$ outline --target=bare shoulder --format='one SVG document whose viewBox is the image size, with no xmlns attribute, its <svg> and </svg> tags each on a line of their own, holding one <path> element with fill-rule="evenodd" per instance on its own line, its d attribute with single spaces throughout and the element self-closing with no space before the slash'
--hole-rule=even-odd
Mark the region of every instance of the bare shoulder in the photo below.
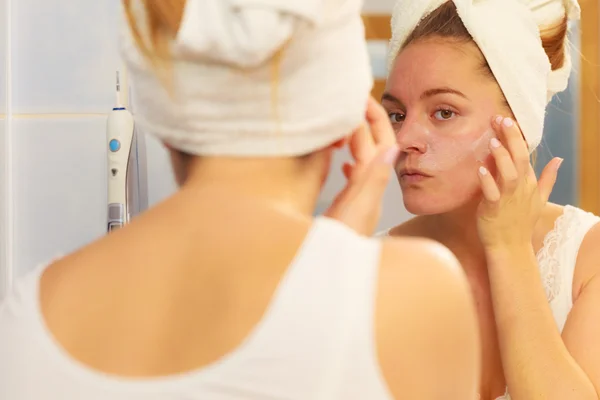
<svg viewBox="0 0 600 400">
<path fill-rule="evenodd" d="M 579 250 L 577 261 L 577 265 L 585 265 L 585 270 L 587 271 L 587 275 L 596 275 L 600 276 L 600 263 L 597 261 L 600 260 L 600 246 L 597 245 L 600 243 L 600 223 L 596 223 L 586 234 Z"/>
<path fill-rule="evenodd" d="M 573 285 L 573 299 L 575 302 L 582 292 L 583 288 L 587 287 L 592 280 L 600 280 L 600 256 L 600 246 L 597 245 L 600 243 L 600 223 L 596 223 L 586 234 L 582 242 L 577 255 Z"/>
<path fill-rule="evenodd" d="M 430 240 L 410 238 L 391 238 L 384 241 L 380 270 L 376 312 L 376 334 L 379 360 L 387 385 L 396 398 L 443 399 L 457 399 L 474 398 L 479 375 L 479 342 L 475 308 L 465 276 L 457 260 L 447 248 Z"/>
<path fill-rule="evenodd" d="M 431 282 L 435 281 L 449 279 L 460 287 L 468 288 L 465 277 L 459 262 L 449 249 L 435 241 L 429 239 L 418 237 L 390 237 L 383 240 L 382 250 L 381 269 L 380 276 L 391 274 L 405 274 L 416 279 L 425 278 Z M 436 274 L 431 275 L 432 271 Z"/>
</svg>

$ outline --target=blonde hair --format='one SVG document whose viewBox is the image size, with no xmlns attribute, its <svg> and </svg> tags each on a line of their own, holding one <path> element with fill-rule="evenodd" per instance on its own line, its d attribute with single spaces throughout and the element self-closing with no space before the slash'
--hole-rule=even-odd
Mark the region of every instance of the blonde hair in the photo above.
<svg viewBox="0 0 600 400">
<path fill-rule="evenodd" d="M 147 23 L 148 37 L 149 42 L 147 42 L 142 34 L 134 11 L 130 0 L 123 0 L 126 17 L 132 33 L 138 47 L 149 60 L 154 64 L 159 64 L 161 60 L 168 60 L 170 57 L 169 41 L 175 38 L 180 27 L 186 3 L 186 0 L 139 0 L 143 5 L 144 10 Z"/>
</svg>

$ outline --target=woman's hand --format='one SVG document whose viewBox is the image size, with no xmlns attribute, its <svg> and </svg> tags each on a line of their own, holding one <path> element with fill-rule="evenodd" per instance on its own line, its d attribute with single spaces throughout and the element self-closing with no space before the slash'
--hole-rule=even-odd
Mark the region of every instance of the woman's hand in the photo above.
<svg viewBox="0 0 600 400">
<path fill-rule="evenodd" d="M 336 197 L 333 203 L 324 215 L 342 222 L 363 235 L 372 235 L 380 218 L 382 206 L 382 199 L 391 174 L 392 168 L 396 161 L 400 150 L 396 144 L 395 135 L 386 112 L 378 102 L 371 97 L 368 103 L 366 115 L 367 125 L 362 126 L 351 135 L 349 143 L 350 152 L 354 160 L 354 164 L 347 163 L 343 167 L 343 172 L 347 179 L 346 186 Z"/>
<path fill-rule="evenodd" d="M 490 149 L 496 164 L 496 180 L 484 166 L 480 167 L 479 174 L 483 194 L 483 198 L 478 210 L 478 227 L 480 239 L 485 248 L 492 251 L 499 249 L 503 250 L 531 246 L 534 227 L 544 206 L 547 202 L 556 181 L 558 170 L 562 162 L 561 158 L 555 158 L 546 165 L 538 181 L 530 161 L 528 149 L 521 132 L 516 123 L 510 118 L 496 117 L 492 120 L 492 125 L 500 140 L 493 138 L 490 143 Z"/>
</svg>

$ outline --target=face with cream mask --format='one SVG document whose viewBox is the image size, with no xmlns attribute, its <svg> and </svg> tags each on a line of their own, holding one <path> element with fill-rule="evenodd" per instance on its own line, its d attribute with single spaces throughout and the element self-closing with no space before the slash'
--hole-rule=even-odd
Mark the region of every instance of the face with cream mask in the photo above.
<svg viewBox="0 0 600 400">
<path fill-rule="evenodd" d="M 403 194 L 405 206 L 409 212 L 419 215 L 445 213 L 479 200 L 480 185 L 477 173 L 479 166 L 483 165 L 494 173 L 494 164 L 489 152 L 489 143 L 494 134 L 490 123 L 494 115 L 511 115 L 498 84 L 490 73 L 478 48 L 474 43 L 443 38 L 430 37 L 426 39 L 412 42 L 399 53 L 390 72 L 382 102 L 390 117 L 401 152 L 396 170 Z"/>
</svg>

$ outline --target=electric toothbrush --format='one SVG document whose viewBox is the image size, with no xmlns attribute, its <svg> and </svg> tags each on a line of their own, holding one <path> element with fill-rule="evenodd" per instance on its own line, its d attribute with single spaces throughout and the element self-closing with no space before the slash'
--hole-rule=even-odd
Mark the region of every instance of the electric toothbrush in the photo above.
<svg viewBox="0 0 600 400">
<path fill-rule="evenodd" d="M 108 115 L 106 136 L 108 152 L 108 223 L 107 230 L 110 232 L 122 227 L 129 222 L 131 215 L 130 202 L 132 193 L 127 189 L 131 186 L 129 169 L 132 156 L 136 153 L 137 149 L 134 142 L 135 136 L 133 115 L 127 109 L 122 102 L 121 93 L 121 88 L 119 72 L 117 72 L 116 89 L 116 105 Z"/>
</svg>

